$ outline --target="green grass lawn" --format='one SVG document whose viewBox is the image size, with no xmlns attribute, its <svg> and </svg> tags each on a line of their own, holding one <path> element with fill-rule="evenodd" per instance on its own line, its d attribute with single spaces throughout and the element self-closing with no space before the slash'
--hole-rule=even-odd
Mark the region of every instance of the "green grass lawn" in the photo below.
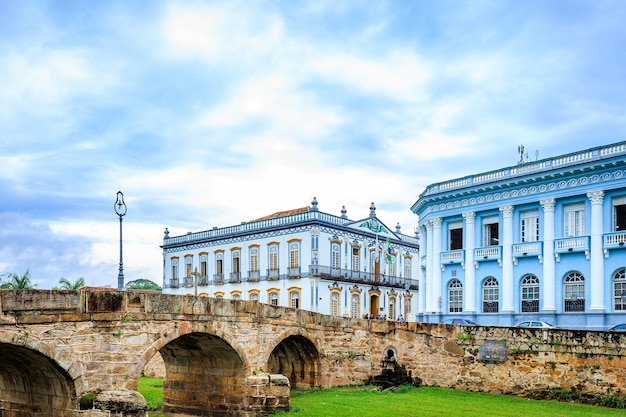
<svg viewBox="0 0 626 417">
<path fill-rule="evenodd" d="M 564 402 L 531 400 L 525 398 L 484 393 L 477 393 L 432 387 L 400 387 L 396 390 L 378 391 L 375 386 L 291 391 L 291 411 L 287 413 L 278 413 L 274 416 L 317 417 L 439 417 L 445 416 L 482 417 L 600 417 L 626 416 L 626 410 Z M 150 417 L 160 417 L 164 415 L 157 412 L 162 406 L 162 393 L 163 379 L 141 377 L 138 390 L 147 400 Z"/>
</svg>

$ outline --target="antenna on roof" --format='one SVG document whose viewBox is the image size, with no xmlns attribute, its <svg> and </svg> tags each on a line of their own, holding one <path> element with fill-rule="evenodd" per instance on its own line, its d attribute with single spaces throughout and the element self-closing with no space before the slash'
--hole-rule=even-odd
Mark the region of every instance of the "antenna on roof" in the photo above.
<svg viewBox="0 0 626 417">
<path fill-rule="evenodd" d="M 528 153 L 524 151 L 524 146 L 523 144 L 518 146 L 518 152 L 520 156 L 520 160 L 519 160 L 518 164 L 522 164 L 528 162 L 529 160 Z"/>
</svg>

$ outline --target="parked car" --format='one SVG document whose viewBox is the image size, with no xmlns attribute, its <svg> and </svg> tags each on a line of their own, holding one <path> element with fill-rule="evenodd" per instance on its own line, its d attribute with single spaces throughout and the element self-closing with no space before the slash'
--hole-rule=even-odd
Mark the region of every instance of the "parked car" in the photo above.
<svg viewBox="0 0 626 417">
<path fill-rule="evenodd" d="M 555 326 L 551 324 L 544 321 L 538 321 L 532 320 L 530 321 L 523 321 L 516 324 L 515 327 L 522 327 L 541 328 L 555 328 Z"/>
<path fill-rule="evenodd" d="M 469 320 L 462 318 L 450 318 L 452 319 L 447 319 L 442 322 L 444 324 L 452 324 L 471 325 L 476 325 L 476 323 L 470 320 Z"/>
<path fill-rule="evenodd" d="M 609 331 L 626 331 L 626 324 L 618 324 L 609 329 Z"/>
</svg>

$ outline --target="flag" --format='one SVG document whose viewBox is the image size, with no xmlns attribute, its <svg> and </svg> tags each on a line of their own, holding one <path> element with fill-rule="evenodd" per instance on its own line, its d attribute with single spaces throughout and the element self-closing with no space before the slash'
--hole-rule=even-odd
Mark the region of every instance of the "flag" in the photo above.
<svg viewBox="0 0 626 417">
<path fill-rule="evenodd" d="M 391 245 L 390 239 L 388 236 L 387 240 L 387 244 L 386 257 L 387 263 L 389 263 L 392 261 L 393 257 L 392 258 L 393 251 Z"/>
</svg>

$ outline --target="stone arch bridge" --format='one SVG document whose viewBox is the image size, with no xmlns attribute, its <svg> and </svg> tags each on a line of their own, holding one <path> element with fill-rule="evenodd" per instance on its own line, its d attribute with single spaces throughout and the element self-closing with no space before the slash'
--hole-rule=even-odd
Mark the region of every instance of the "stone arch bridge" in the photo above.
<svg viewBox="0 0 626 417">
<path fill-rule="evenodd" d="M 608 389 L 624 384 L 626 340 L 618 335 L 601 345 L 588 333 L 558 334 L 559 344 L 549 343 L 556 336 L 509 329 L 470 328 L 422 323 L 402 323 L 333 317 L 307 311 L 267 305 L 258 302 L 171 295 L 149 292 L 86 288 L 78 291 L 0 290 L 0 415 L 4 417 L 41 416 L 145 416 L 145 408 L 132 406 L 138 381 L 146 364 L 159 353 L 165 362 L 164 412 L 178 416 L 261 416 L 289 407 L 290 388 L 362 384 L 379 375 L 392 364 L 401 366 L 427 384 L 479 390 L 496 390 L 515 393 L 516 387 L 528 390 L 537 388 L 522 382 L 531 370 L 520 371 L 520 365 L 538 363 L 536 358 L 517 357 L 500 363 L 476 360 L 477 354 L 484 340 L 496 339 L 508 341 L 508 348 L 520 353 L 545 351 L 544 363 L 532 378 L 548 386 L 563 386 L 557 374 L 562 363 L 570 368 L 574 345 L 601 359 L 610 356 L 612 364 L 603 365 Z M 80 399 L 87 394 L 95 395 L 94 409 L 80 410 Z M 576 375 L 562 376 L 563 381 L 576 381 Z M 589 371 L 580 373 L 588 379 Z"/>
</svg>

